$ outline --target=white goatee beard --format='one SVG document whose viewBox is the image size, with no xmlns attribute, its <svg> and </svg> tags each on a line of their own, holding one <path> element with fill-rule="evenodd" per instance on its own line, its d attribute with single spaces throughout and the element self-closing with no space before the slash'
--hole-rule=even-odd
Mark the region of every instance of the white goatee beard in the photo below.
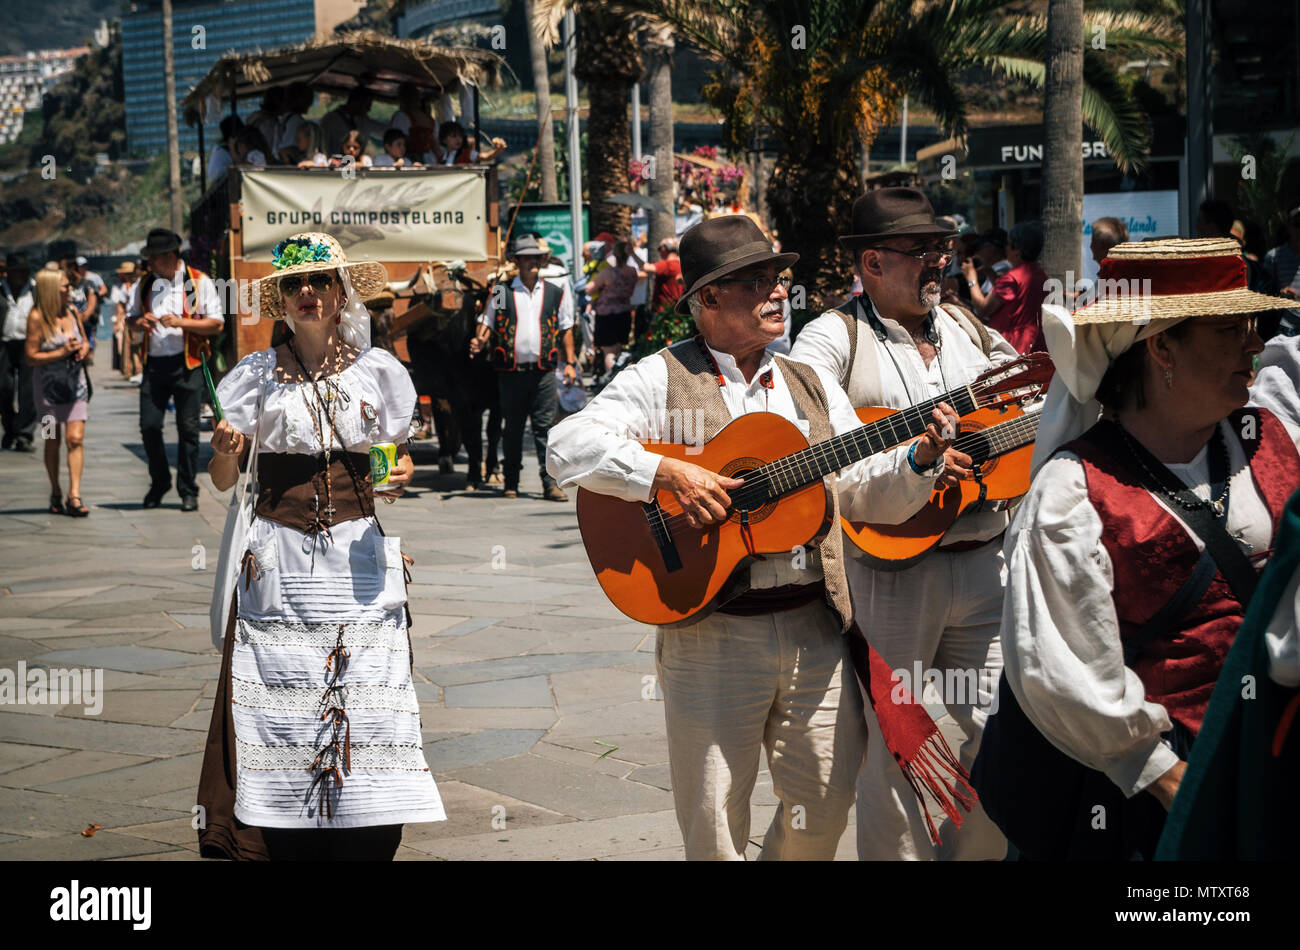
<svg viewBox="0 0 1300 950">
<path fill-rule="evenodd" d="M 928 293 L 922 290 L 918 298 L 920 303 L 928 310 L 932 310 L 940 305 L 941 293 L 937 292 Z"/>
</svg>

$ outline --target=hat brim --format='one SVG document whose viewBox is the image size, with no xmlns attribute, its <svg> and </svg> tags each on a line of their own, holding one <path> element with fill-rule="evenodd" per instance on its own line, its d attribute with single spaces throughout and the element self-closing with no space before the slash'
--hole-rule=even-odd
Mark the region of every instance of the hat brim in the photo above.
<svg viewBox="0 0 1300 950">
<path fill-rule="evenodd" d="M 801 256 L 797 253 L 776 253 L 769 250 L 757 252 L 747 255 L 705 274 L 694 282 L 677 300 L 673 311 L 680 315 L 690 315 L 688 303 L 690 297 L 704 287 L 734 272 L 756 264 L 774 262 L 780 271 L 794 264 Z"/>
<path fill-rule="evenodd" d="M 340 264 L 321 261 L 290 266 L 261 279 L 258 283 L 257 315 L 265 319 L 278 320 L 284 317 L 283 301 L 279 292 L 279 280 L 286 276 L 316 272 L 346 270 L 353 288 L 363 301 L 375 296 L 387 288 L 388 274 L 385 267 L 380 262 L 366 261 Z M 250 301 L 249 310 L 254 309 Z"/>
<path fill-rule="evenodd" d="M 840 235 L 837 239 L 841 245 L 849 249 L 862 245 L 869 244 L 896 237 L 953 237 L 959 234 L 958 230 L 945 228 L 923 223 L 885 232 L 870 234 L 858 234 Z"/>
<path fill-rule="evenodd" d="M 1242 288 L 1210 293 L 1161 295 L 1115 295 L 1101 298 L 1073 312 L 1072 318 L 1075 325 L 1136 322 L 1145 323 L 1155 320 L 1215 316 L 1234 316 L 1280 309 L 1295 309 L 1300 303 L 1294 300 L 1262 294 Z"/>
</svg>

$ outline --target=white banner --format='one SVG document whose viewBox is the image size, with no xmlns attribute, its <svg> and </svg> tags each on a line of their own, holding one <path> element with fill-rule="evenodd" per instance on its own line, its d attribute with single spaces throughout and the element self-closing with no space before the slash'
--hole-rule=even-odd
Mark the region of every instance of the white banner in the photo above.
<svg viewBox="0 0 1300 950">
<path fill-rule="evenodd" d="M 274 245 L 296 232 L 319 231 L 335 236 L 351 260 L 406 261 L 487 260 L 487 169 L 448 167 L 438 169 L 336 170 L 304 169 L 249 169 L 242 172 L 243 259 L 270 262 Z"/>
<path fill-rule="evenodd" d="M 1096 281 L 1099 269 L 1091 254 L 1092 222 L 1102 217 L 1118 217 L 1128 228 L 1130 242 L 1140 242 L 1151 237 L 1179 237 L 1179 193 L 1175 190 L 1133 191 L 1112 193 L 1084 194 L 1082 207 L 1083 231 L 1080 278 Z"/>
</svg>

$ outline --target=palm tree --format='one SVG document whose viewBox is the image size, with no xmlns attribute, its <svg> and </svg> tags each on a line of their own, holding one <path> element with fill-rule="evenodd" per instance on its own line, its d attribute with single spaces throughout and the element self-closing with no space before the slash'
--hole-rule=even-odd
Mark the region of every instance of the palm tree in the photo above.
<svg viewBox="0 0 1300 950">
<path fill-rule="evenodd" d="M 1048 276 L 1061 281 L 1081 263 L 1081 248 L 1083 183 L 1082 143 L 1083 55 L 1083 0 L 1050 0 L 1048 11 L 1044 98 L 1044 137 L 1042 199 L 1042 214 L 1045 241 L 1042 265 Z"/>
<path fill-rule="evenodd" d="M 554 153 L 554 144 L 549 75 L 544 37 L 539 37 L 533 27 L 535 0 L 524 0 L 526 21 L 529 25 L 529 44 L 538 118 L 538 142 L 540 174 L 540 186 L 542 201 L 550 203 L 559 202 Z"/>
<path fill-rule="evenodd" d="M 724 131 L 732 148 L 748 148 L 756 133 L 769 141 L 778 153 L 767 193 L 771 221 L 785 246 L 802 253 L 794 274 L 814 302 L 844 286 L 850 262 L 833 237 L 847 226 L 851 203 L 860 190 L 855 135 L 868 144 L 889 121 L 904 95 L 929 108 L 951 135 L 966 132 L 965 100 L 957 78 L 958 70 L 975 64 L 1043 85 L 1047 21 L 1043 17 L 1014 15 L 1015 0 L 611 0 L 602 8 L 665 23 L 724 67 L 703 90 L 724 116 Z M 1106 50 L 1084 49 L 1082 113 L 1124 168 L 1140 164 L 1148 142 L 1144 117 L 1115 68 L 1126 56 L 1178 55 L 1180 45 L 1172 22 L 1163 15 L 1118 14 L 1090 9 L 1084 31 L 1096 24 L 1106 27 Z M 538 0 L 539 16 L 572 0 Z"/>
<path fill-rule="evenodd" d="M 648 246 L 655 249 L 663 239 L 675 236 L 675 216 L 671 212 L 675 205 L 673 167 L 673 127 L 671 75 L 672 54 L 675 46 L 672 30 L 662 23 L 647 28 L 643 33 L 644 50 L 647 64 L 651 142 L 655 173 L 649 183 L 650 196 L 670 209 L 670 213 L 650 212 L 648 233 Z"/>
</svg>

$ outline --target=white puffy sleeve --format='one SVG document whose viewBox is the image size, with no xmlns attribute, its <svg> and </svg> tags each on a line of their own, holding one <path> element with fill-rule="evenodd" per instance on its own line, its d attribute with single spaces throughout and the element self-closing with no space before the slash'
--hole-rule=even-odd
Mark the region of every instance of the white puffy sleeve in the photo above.
<svg viewBox="0 0 1300 950">
<path fill-rule="evenodd" d="M 1112 594 L 1114 566 L 1101 542 L 1102 523 L 1088 499 L 1085 472 L 1076 457 L 1065 453 L 1049 460 L 1034 477 L 1030 491 L 1010 525 L 1004 547 L 1007 575 L 1001 633 L 1007 679 L 1026 715 L 1054 745 L 1085 765 L 1103 772 L 1130 798 L 1176 764 L 1178 757 L 1159 737 L 1172 726 L 1164 706 L 1146 700 L 1144 686 L 1136 673 L 1125 665 Z"/>
<path fill-rule="evenodd" d="M 645 449 L 638 440 L 662 438 L 662 430 L 673 426 L 665 420 L 667 365 L 663 357 L 653 353 L 622 371 L 580 411 L 565 418 L 549 431 L 546 468 L 562 487 L 577 486 L 630 501 L 647 502 L 652 496 L 652 485 L 662 457 Z"/>
<path fill-rule="evenodd" d="M 269 378 L 275 360 L 274 349 L 268 349 L 250 354 L 236 364 L 217 385 L 217 396 L 225 416 L 236 430 L 248 437 L 253 437 L 256 428 L 259 394 Z"/>
<path fill-rule="evenodd" d="M 373 346 L 358 359 L 366 361 L 366 367 L 378 391 L 379 403 L 376 407 L 379 432 L 378 441 L 385 442 L 404 443 L 408 440 L 411 424 L 417 401 L 417 394 L 407 369 L 397 358 L 387 351 Z"/>
<path fill-rule="evenodd" d="M 1300 448 L 1300 364 L 1300 337 L 1278 337 L 1270 340 L 1259 357 L 1259 367 L 1250 390 L 1250 404 L 1270 409 L 1279 419 Z"/>
</svg>

